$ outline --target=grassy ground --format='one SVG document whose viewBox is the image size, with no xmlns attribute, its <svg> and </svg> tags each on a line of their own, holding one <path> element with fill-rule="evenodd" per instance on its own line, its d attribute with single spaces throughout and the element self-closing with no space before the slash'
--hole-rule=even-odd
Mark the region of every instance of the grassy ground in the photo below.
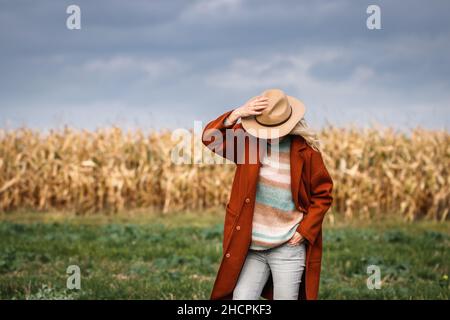
<svg viewBox="0 0 450 320">
<path fill-rule="evenodd" d="M 0 215 L 0 299 L 208 299 L 221 256 L 222 218 L 221 213 L 148 215 L 110 217 L 106 216 L 76 217 L 54 214 L 22 214 Z M 412 224 L 397 222 L 357 222 L 325 227 L 324 248 L 320 297 L 324 299 L 449 299 L 450 223 L 419 222 Z M 70 265 L 78 265 L 81 269 L 81 290 L 66 290 L 66 268 Z M 366 285 L 367 266 L 374 264 L 381 268 L 382 285 L 380 290 L 369 290 Z"/>
</svg>

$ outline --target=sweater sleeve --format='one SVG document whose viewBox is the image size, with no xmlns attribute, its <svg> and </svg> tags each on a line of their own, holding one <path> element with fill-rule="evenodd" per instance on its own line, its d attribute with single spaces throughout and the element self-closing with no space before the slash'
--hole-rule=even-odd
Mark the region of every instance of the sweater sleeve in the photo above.
<svg viewBox="0 0 450 320">
<path fill-rule="evenodd" d="M 327 212 L 332 203 L 332 194 L 333 182 L 325 166 L 320 152 L 313 151 L 311 162 L 311 202 L 307 212 L 296 230 L 311 244 L 314 243 L 319 232 L 320 232 L 325 213 Z"/>
</svg>

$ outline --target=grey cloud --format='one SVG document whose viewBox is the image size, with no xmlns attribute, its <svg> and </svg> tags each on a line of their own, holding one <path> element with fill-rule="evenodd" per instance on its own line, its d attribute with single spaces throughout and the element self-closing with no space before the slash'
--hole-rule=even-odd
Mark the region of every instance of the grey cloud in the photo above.
<svg viewBox="0 0 450 320">
<path fill-rule="evenodd" d="M 311 117 L 318 124 L 323 123 L 326 114 L 340 123 L 356 119 L 368 124 L 370 116 L 385 118 L 395 124 L 415 123 L 432 126 L 448 126 L 450 61 L 450 23 L 447 17 L 450 3 L 443 1 L 377 1 L 382 9 L 382 31 L 369 31 L 365 26 L 365 9 L 372 1 L 271 1 L 267 0 L 163 1 L 77 1 L 82 9 L 82 31 L 68 31 L 65 27 L 65 8 L 73 1 L 41 0 L 38 5 L 20 1 L 2 1 L 0 16 L 0 70 L 0 125 L 10 118 L 13 123 L 27 121 L 37 126 L 51 126 L 63 120 L 91 127 L 96 123 L 127 118 L 152 118 L 155 126 L 178 125 L 191 126 L 194 119 L 207 120 L 225 109 L 235 106 L 267 86 L 279 86 L 303 97 L 314 107 Z M 405 113 L 397 110 L 414 110 L 413 119 Z M 96 112 L 95 119 L 86 117 L 87 111 Z M 430 116 L 429 108 L 433 108 L 436 117 Z"/>
</svg>

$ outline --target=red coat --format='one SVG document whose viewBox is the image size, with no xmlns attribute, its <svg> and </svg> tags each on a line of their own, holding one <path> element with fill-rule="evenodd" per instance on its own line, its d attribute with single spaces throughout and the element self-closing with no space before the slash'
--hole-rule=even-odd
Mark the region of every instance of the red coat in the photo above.
<svg viewBox="0 0 450 320">
<path fill-rule="evenodd" d="M 203 132 L 202 139 L 203 143 L 214 151 L 237 163 L 236 170 L 229 201 L 226 207 L 226 212 L 224 224 L 223 253 L 221 262 L 211 294 L 210 299 L 232 299 L 232 295 L 251 242 L 252 223 L 257 183 L 260 165 L 259 152 L 256 152 L 257 161 L 249 162 L 249 140 L 245 139 L 245 144 L 236 143 L 240 135 L 247 135 L 240 124 L 225 126 L 222 121 L 233 111 L 229 111 L 207 124 Z M 320 277 L 322 250 L 322 221 L 332 202 L 332 192 L 333 182 L 324 164 L 321 154 L 307 145 L 303 137 L 295 135 L 292 140 L 290 151 L 291 177 L 291 185 L 293 198 L 296 208 L 304 213 L 304 217 L 297 230 L 306 240 L 306 266 L 302 281 L 299 288 L 299 299 L 317 299 Z M 272 276 L 270 276 L 262 292 L 262 296 L 267 299 L 273 299 L 273 287 Z M 230 150 L 230 136 L 226 136 L 226 129 L 234 129 L 235 137 L 234 154 Z M 207 129 L 218 129 L 222 137 L 222 142 L 214 143 L 215 139 Z M 239 146 L 245 147 L 245 159 L 239 160 L 237 150 Z"/>
</svg>

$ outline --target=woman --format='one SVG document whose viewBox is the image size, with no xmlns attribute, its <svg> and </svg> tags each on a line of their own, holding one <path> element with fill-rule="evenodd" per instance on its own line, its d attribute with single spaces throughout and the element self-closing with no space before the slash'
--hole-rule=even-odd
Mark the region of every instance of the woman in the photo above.
<svg viewBox="0 0 450 320">
<path fill-rule="evenodd" d="M 302 102 L 278 89 L 270 89 L 251 99 L 239 108 L 229 111 L 207 124 L 202 135 L 202 142 L 212 150 L 237 164 L 230 197 L 226 209 L 223 244 L 223 256 L 211 295 L 211 299 L 257 299 L 261 296 L 268 299 L 317 299 L 322 253 L 322 237 L 321 228 L 324 215 L 332 203 L 332 193 L 333 182 L 325 166 L 321 155 L 317 138 L 308 128 L 304 119 L 305 108 Z"/>
</svg>

